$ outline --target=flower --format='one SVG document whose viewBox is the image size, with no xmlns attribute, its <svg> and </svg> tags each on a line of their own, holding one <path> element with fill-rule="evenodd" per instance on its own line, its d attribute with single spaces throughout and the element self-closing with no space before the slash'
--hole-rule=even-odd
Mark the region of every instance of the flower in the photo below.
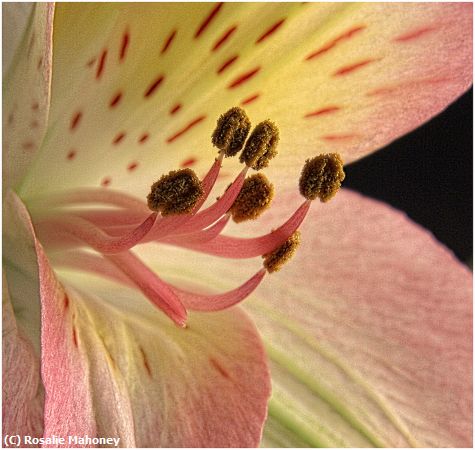
<svg viewBox="0 0 475 450">
<path fill-rule="evenodd" d="M 93 187 L 114 198 L 113 188 L 144 199 L 151 182 L 173 168 L 192 165 L 197 174 L 204 173 L 215 155 L 209 139 L 213 121 L 231 106 L 244 105 L 255 123 L 270 118 L 281 128 L 280 154 L 265 172 L 278 188 L 275 203 L 258 222 L 245 228 L 258 234 L 284 221 L 296 203 L 297 178 L 303 161 L 319 153 L 340 152 L 347 163 L 378 148 L 436 114 L 468 87 L 471 81 L 471 5 L 463 4 L 147 4 L 60 4 L 56 7 L 53 32 L 53 6 L 38 3 L 5 82 L 4 164 L 6 184 L 4 254 L 5 258 L 4 365 L 4 435 L 121 437 L 121 446 L 257 445 L 261 433 L 269 391 L 267 367 L 258 333 L 245 313 L 236 307 L 215 313 L 190 313 L 185 331 L 132 290 L 78 271 L 64 271 L 58 262 L 65 255 L 35 238 L 53 203 L 69 189 Z M 327 205 L 312 208 L 301 230 L 303 243 L 293 262 L 261 285 L 245 306 L 256 324 L 271 361 L 273 389 L 264 443 L 340 446 L 388 445 L 469 446 L 471 441 L 470 274 L 425 232 L 388 207 L 353 193 L 341 193 Z M 184 289 L 224 290 L 250 276 L 248 264 L 210 263 L 209 256 L 147 245 L 135 251 L 160 276 Z M 239 162 L 226 161 L 221 187 L 230 182 Z M 235 225 L 229 233 L 242 233 L 243 225 Z M 137 266 L 122 260 L 126 271 Z"/>
</svg>

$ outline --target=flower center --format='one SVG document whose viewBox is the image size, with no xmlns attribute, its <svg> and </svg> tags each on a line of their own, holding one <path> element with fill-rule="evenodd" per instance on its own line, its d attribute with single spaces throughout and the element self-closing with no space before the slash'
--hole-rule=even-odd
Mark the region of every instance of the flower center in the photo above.
<svg viewBox="0 0 475 450">
<path fill-rule="evenodd" d="M 321 155 L 306 162 L 300 180 L 300 191 L 305 200 L 282 225 L 266 234 L 252 238 L 239 238 L 222 234 L 231 217 L 237 223 L 257 218 L 270 206 L 274 193 L 273 186 L 262 173 L 245 178 L 249 169 L 260 170 L 268 166 L 272 158 L 276 156 L 279 132 L 275 124 L 269 121 L 259 123 L 248 137 L 252 123 L 241 108 L 233 108 L 220 117 L 211 142 L 221 151 L 204 178 L 200 180 L 191 169 L 173 171 L 163 176 L 152 185 L 146 203 L 121 192 L 96 189 L 80 189 L 63 194 L 36 199 L 31 209 L 38 237 L 49 252 L 52 265 L 99 274 L 140 291 L 179 326 L 186 326 L 187 310 L 216 311 L 230 307 L 244 300 L 262 281 L 266 273 L 278 271 L 294 254 L 300 242 L 299 228 L 309 209 L 311 201 L 318 198 L 324 203 L 336 194 L 344 177 L 341 157 L 336 154 Z M 140 260 L 131 250 L 135 245 L 146 243 L 166 244 L 224 258 L 242 259 L 262 256 L 264 265 L 244 283 L 228 292 L 212 295 L 205 295 L 189 291 L 166 282 Z M 240 161 L 246 165 L 218 200 L 204 209 L 203 205 L 209 196 L 218 176 L 224 157 L 232 157 L 242 150 Z"/>
</svg>

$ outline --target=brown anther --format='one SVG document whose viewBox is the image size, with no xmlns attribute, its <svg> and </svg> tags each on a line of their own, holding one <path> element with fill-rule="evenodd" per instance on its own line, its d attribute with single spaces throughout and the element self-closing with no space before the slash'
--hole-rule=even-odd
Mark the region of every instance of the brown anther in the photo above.
<svg viewBox="0 0 475 450">
<path fill-rule="evenodd" d="M 233 219 L 236 223 L 242 222 L 248 220 L 255 219 L 261 215 L 270 205 L 274 195 L 274 190 L 273 186 L 263 174 L 256 174 L 246 178 L 237 198 L 229 211 L 232 215 Z"/>
<path fill-rule="evenodd" d="M 151 186 L 151 190 L 147 198 L 149 208 L 153 211 L 161 212 L 162 216 L 190 213 L 197 202 L 203 195 L 202 183 L 193 171 L 188 168 L 172 171 L 168 174 L 163 176 Z"/>
<path fill-rule="evenodd" d="M 230 157 L 235 155 L 242 149 L 251 127 L 251 123 L 244 110 L 238 107 L 234 107 L 219 117 L 217 122 L 217 126 L 212 136 L 212 144 L 224 152 L 226 157 Z"/>
<path fill-rule="evenodd" d="M 259 170 L 268 166 L 271 159 L 277 155 L 277 145 L 279 141 L 279 131 L 277 127 L 273 122 L 266 120 L 255 127 L 246 143 L 245 147 L 240 157 L 240 161 L 250 167 L 256 170 Z"/>
<path fill-rule="evenodd" d="M 283 244 L 273 251 L 267 254 L 263 255 L 264 261 L 263 265 L 267 270 L 270 273 L 280 270 L 285 263 L 292 258 L 300 244 L 300 236 L 301 236 L 299 231 L 295 231 Z"/>
<path fill-rule="evenodd" d="M 307 200 L 313 200 L 318 197 L 322 202 L 326 202 L 336 195 L 345 177 L 343 166 L 343 161 L 340 155 L 336 153 L 330 154 L 322 154 L 312 159 L 307 160 L 302 171 L 299 183 L 300 192 Z"/>
</svg>

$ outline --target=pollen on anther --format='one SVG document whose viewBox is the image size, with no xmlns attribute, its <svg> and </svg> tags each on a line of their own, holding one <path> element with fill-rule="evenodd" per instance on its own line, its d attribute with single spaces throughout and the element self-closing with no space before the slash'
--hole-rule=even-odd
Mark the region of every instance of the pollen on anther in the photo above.
<svg viewBox="0 0 475 450">
<path fill-rule="evenodd" d="M 268 166 L 271 159 L 277 155 L 277 145 L 279 141 L 279 132 L 277 127 L 273 122 L 266 120 L 255 127 L 246 143 L 245 147 L 240 157 L 240 161 L 244 163 L 248 166 L 256 170 L 259 170 Z"/>
<path fill-rule="evenodd" d="M 237 198 L 229 211 L 232 215 L 233 220 L 237 223 L 255 219 L 261 215 L 265 210 L 269 208 L 274 195 L 274 187 L 264 175 L 259 173 L 246 178 Z"/>
<path fill-rule="evenodd" d="M 301 236 L 299 231 L 295 231 L 283 244 L 271 252 L 263 255 L 264 261 L 263 265 L 269 273 L 275 272 L 281 269 L 284 264 L 292 258 L 301 242 Z"/>
<path fill-rule="evenodd" d="M 330 154 L 321 154 L 312 159 L 307 160 L 302 171 L 299 183 L 300 192 L 307 200 L 314 200 L 318 197 L 322 202 L 326 202 L 335 196 L 338 191 L 345 176 L 343 169 L 343 162 L 341 156 L 335 152 Z"/>
<path fill-rule="evenodd" d="M 244 144 L 251 127 L 251 123 L 247 115 L 244 110 L 238 107 L 233 107 L 225 113 L 218 119 L 216 128 L 212 136 L 212 141 L 213 145 L 224 152 L 226 157 L 230 157 L 236 155 L 242 148 Z"/>
<path fill-rule="evenodd" d="M 168 174 L 163 176 L 151 186 L 151 190 L 147 197 L 148 207 L 153 211 L 161 212 L 163 216 L 175 214 L 185 214 L 191 212 L 196 204 L 203 194 L 203 189 L 201 181 L 190 168 L 180 169 L 181 170 L 172 171 Z"/>
</svg>

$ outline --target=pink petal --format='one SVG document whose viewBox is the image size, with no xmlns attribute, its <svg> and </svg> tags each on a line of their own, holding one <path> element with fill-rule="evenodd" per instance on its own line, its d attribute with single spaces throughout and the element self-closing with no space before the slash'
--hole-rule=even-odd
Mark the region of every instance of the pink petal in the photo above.
<svg viewBox="0 0 475 450">
<path fill-rule="evenodd" d="M 3 163 L 4 183 L 9 186 L 14 186 L 19 184 L 27 171 L 32 160 L 40 148 L 45 131 L 49 112 L 50 90 L 52 67 L 52 26 L 54 10 L 54 5 L 50 3 L 39 3 L 34 6 L 30 20 L 4 81 L 3 114 L 3 143 L 4 155 Z M 10 39 L 14 40 L 17 37 L 4 34 L 4 40 L 10 45 Z M 6 7 L 10 10 L 18 8 L 17 4 Z"/>
<path fill-rule="evenodd" d="M 321 209 L 313 208 L 302 228 L 302 244 L 294 260 L 269 282 L 262 284 L 246 307 L 253 314 L 273 362 L 273 397 L 269 410 L 274 423 L 293 423 L 301 433 L 308 444 L 340 447 L 378 445 L 398 447 L 418 446 L 429 447 L 472 447 L 472 288 L 471 273 L 425 231 L 391 208 L 351 192 L 343 192 Z M 284 218 L 283 211 L 274 206 L 265 217 L 270 221 Z M 296 195 L 286 195 L 280 205 L 287 205 L 296 201 Z M 241 276 L 237 270 L 227 276 Z"/>
</svg>

